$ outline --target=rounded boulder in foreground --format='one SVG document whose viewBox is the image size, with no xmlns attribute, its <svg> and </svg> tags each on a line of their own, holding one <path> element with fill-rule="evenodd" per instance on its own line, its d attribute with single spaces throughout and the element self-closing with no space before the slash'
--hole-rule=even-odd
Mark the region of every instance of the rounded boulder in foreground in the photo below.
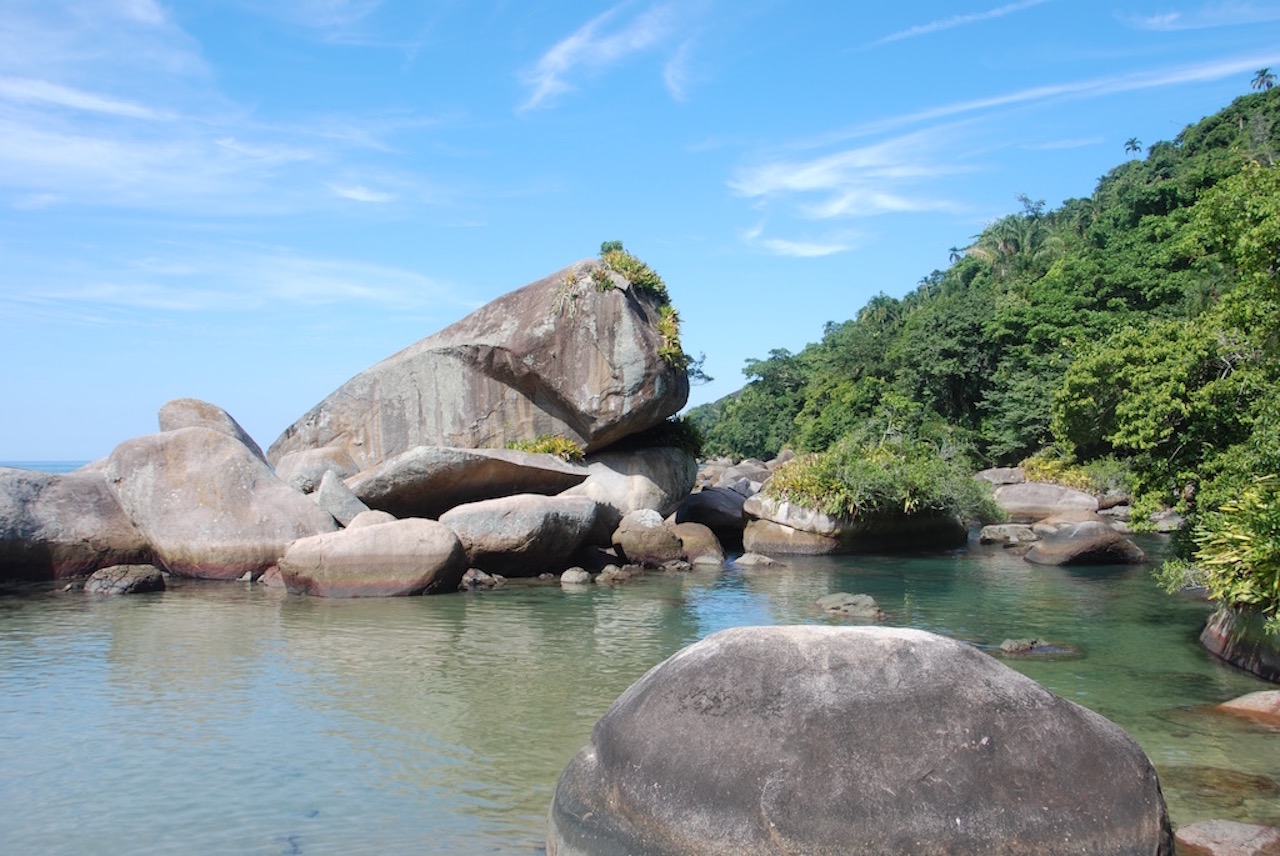
<svg viewBox="0 0 1280 856">
<path fill-rule="evenodd" d="M 1173 854 L 1172 835 L 1155 771 L 1143 752 L 1121 729 L 1099 715 L 1066 701 L 970 646 L 920 630 L 795 626 L 730 629 L 713 635 L 660 663 L 614 702 L 560 778 L 549 817 L 548 856 L 695 854 L 976 854 Z"/>
</svg>

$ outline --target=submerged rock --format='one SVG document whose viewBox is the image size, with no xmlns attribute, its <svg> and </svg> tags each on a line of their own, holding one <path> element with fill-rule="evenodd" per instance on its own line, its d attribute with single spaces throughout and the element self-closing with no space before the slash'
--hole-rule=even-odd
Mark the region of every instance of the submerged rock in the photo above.
<svg viewBox="0 0 1280 856">
<path fill-rule="evenodd" d="M 1222 819 L 1200 821 L 1179 826 L 1176 835 L 1178 856 L 1280 856 L 1280 829 L 1273 827 Z"/>
<path fill-rule="evenodd" d="M 595 726 L 590 743 L 568 764 L 559 781 L 549 817 L 548 856 L 708 854 L 848 853 L 909 854 L 1063 853 L 1170 856 L 1174 842 L 1155 770 L 1136 743 L 1105 718 L 1046 691 L 1041 686 L 968 645 L 920 631 L 886 627 L 742 627 L 713 634 L 656 666 L 618 698 Z"/>
<path fill-rule="evenodd" d="M 148 564 L 139 565 L 117 565 L 97 570 L 85 581 L 84 591 L 91 594 L 124 595 L 163 591 L 166 587 L 163 574 L 158 568 Z"/>
<path fill-rule="evenodd" d="M 817 601 L 817 605 L 824 611 L 862 620 L 878 621 L 884 617 L 884 612 L 870 595 L 862 594 L 853 594 L 840 592 L 824 596 Z"/>
</svg>

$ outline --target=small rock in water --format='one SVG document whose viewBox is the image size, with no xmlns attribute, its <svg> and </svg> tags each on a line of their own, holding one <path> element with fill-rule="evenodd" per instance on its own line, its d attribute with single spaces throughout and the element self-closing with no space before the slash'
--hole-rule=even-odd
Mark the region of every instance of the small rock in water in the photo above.
<svg viewBox="0 0 1280 856">
<path fill-rule="evenodd" d="M 1000 650 L 1004 655 L 1019 656 L 1066 656 L 1078 653 L 1077 649 L 1071 646 L 1049 642 L 1033 638 L 1026 638 L 1022 639 L 1005 639 L 1000 646 Z"/>
<path fill-rule="evenodd" d="M 840 592 L 824 596 L 817 601 L 819 607 L 825 611 L 836 613 L 850 617 L 868 620 L 879 620 L 884 617 L 884 613 L 872 597 L 865 594 L 852 594 Z"/>
<path fill-rule="evenodd" d="M 1198 822 L 1178 827 L 1176 834 L 1177 851 L 1180 856 L 1273 856 L 1280 853 L 1280 829 L 1228 820 L 1217 819 Z"/>
<path fill-rule="evenodd" d="M 590 574 L 584 569 L 579 567 L 577 568 L 571 568 L 563 572 L 560 577 L 560 582 L 562 586 L 578 586 L 587 584 L 591 582 Z"/>
<path fill-rule="evenodd" d="M 782 567 L 781 563 L 776 560 L 764 555 L 756 553 L 746 553 L 734 559 L 734 564 L 740 567 L 759 568 L 767 568 Z"/>
<path fill-rule="evenodd" d="M 89 593 L 115 595 L 162 591 L 166 588 L 163 573 L 157 568 L 151 565 L 116 565 L 95 571 L 84 584 L 84 590 Z"/>
</svg>

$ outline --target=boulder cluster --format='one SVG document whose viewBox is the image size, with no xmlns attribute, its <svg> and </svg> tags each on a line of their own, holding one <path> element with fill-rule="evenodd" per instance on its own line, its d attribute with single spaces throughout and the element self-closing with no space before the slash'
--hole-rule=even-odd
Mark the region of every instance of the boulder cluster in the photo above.
<svg viewBox="0 0 1280 856">
<path fill-rule="evenodd" d="M 1118 494 L 1102 497 L 1054 484 L 1027 481 L 1022 468 L 997 468 L 979 472 L 978 477 L 994 484 L 994 500 L 1006 513 L 1010 522 L 984 526 L 979 535 L 980 543 L 1022 550 L 1028 562 L 1043 565 L 1100 565 L 1141 564 L 1147 560 L 1143 550 L 1128 538 L 1130 511 L 1128 497 Z"/>
<path fill-rule="evenodd" d="M 264 579 L 299 593 L 336 597 L 414 595 L 494 583 L 504 575 L 559 572 L 580 562 L 602 567 L 696 560 L 713 551 L 702 528 L 678 528 L 664 521 L 692 488 L 697 465 L 690 453 L 655 440 L 638 440 L 680 410 L 688 397 L 688 377 L 659 328 L 661 298 L 637 289 L 598 260 L 586 260 L 499 298 L 471 315 L 357 375 L 287 428 L 265 454 L 233 418 L 216 405 L 187 398 L 163 406 L 157 433 L 121 442 L 107 458 L 67 475 L 0 468 L 0 581 L 75 579 L 115 566 L 151 566 L 166 574 L 205 579 Z M 586 454 L 575 461 L 516 448 L 549 439 Z M 102 591 L 142 590 L 114 572 L 90 587 Z M 645 530 L 656 516 L 664 539 Z"/>
</svg>

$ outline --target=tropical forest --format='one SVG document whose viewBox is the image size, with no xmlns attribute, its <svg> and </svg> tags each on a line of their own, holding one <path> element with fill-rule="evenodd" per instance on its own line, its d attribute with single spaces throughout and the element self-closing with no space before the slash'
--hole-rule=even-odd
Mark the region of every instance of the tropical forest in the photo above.
<svg viewBox="0 0 1280 856">
<path fill-rule="evenodd" d="M 1265 69 L 1247 93 L 1218 113 L 1188 126 L 1171 141 L 1125 143 L 1125 160 L 1099 179 L 1092 194 L 1049 209 L 1030 187 L 1015 211 L 989 224 L 966 246 L 951 247 L 949 268 L 930 272 L 900 299 L 881 293 L 847 319 L 828 321 L 817 340 L 796 353 L 778 348 L 746 363 L 741 391 L 688 412 L 710 455 L 768 458 L 787 447 L 801 456 L 771 490 L 849 515 L 932 504 L 981 517 L 991 512 L 962 475 L 989 466 L 1022 465 L 1030 477 L 1101 492 L 1122 491 L 1133 497 L 1135 529 L 1160 509 L 1172 509 L 1190 520 L 1182 552 L 1189 561 L 1165 563 L 1161 578 L 1170 589 L 1190 581 L 1207 586 L 1213 599 L 1254 606 L 1275 620 L 1280 596 L 1280 252 L 1280 92 Z"/>
</svg>

